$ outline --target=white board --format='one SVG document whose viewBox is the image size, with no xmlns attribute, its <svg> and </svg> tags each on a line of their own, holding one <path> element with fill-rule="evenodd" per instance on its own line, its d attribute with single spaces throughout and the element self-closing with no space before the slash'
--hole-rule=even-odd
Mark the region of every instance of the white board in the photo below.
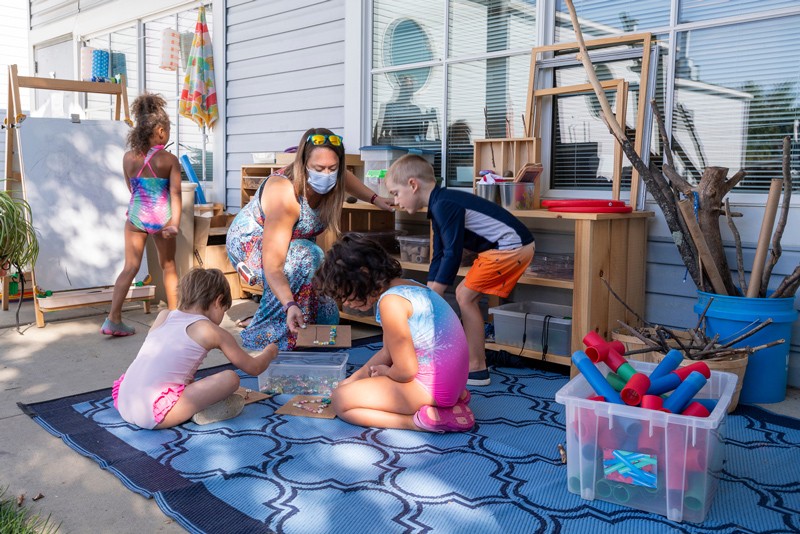
<svg viewBox="0 0 800 534">
<path fill-rule="evenodd" d="M 37 285 L 45 290 L 60 291 L 113 285 L 124 264 L 124 225 L 130 195 L 121 169 L 129 127 L 125 122 L 108 120 L 73 123 L 68 119 L 26 118 L 17 131 L 21 148 L 21 162 L 27 197 L 32 209 L 33 223 L 38 235 L 40 251 L 35 270 Z M 147 272 L 146 256 L 135 280 L 142 280 Z"/>
</svg>

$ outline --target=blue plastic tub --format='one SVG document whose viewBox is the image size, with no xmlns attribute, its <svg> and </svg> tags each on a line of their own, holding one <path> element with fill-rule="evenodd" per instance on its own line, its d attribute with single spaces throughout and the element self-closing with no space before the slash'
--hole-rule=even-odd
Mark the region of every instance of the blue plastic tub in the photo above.
<svg viewBox="0 0 800 534">
<path fill-rule="evenodd" d="M 720 335 L 719 342 L 723 344 L 746 332 L 764 320 L 772 317 L 773 323 L 733 346 L 737 347 L 757 346 L 779 339 L 785 339 L 784 343 L 762 350 L 750 355 L 743 382 L 739 402 L 744 404 L 773 403 L 785 400 L 787 382 L 790 341 L 793 324 L 799 314 L 794 308 L 794 298 L 753 298 L 725 296 L 698 291 L 698 300 L 693 309 L 698 315 L 702 313 L 711 297 L 714 299 L 705 317 L 707 336 Z"/>
</svg>

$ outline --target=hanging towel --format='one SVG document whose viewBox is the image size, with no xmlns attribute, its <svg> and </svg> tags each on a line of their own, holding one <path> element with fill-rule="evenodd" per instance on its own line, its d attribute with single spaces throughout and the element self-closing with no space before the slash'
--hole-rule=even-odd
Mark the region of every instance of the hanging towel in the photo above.
<svg viewBox="0 0 800 534">
<path fill-rule="evenodd" d="M 125 53 L 121 52 L 111 52 L 111 74 L 112 78 L 118 75 L 122 77 L 127 77 L 126 62 L 126 58 Z"/>
<path fill-rule="evenodd" d="M 93 68 L 93 53 L 95 49 L 91 47 L 82 47 L 80 55 L 80 79 L 84 81 L 91 81 Z"/>
<path fill-rule="evenodd" d="M 100 81 L 104 80 L 109 78 L 109 68 L 110 64 L 109 57 L 109 52 L 105 50 L 100 50 L 94 49 L 92 56 L 92 77 Z"/>
<path fill-rule="evenodd" d="M 180 38 L 179 34 L 175 29 L 169 28 L 165 28 L 162 32 L 161 55 L 161 59 L 160 68 L 171 71 L 177 70 L 179 57 L 179 46 Z"/>
<path fill-rule="evenodd" d="M 180 35 L 180 45 L 181 63 L 184 71 L 186 70 L 188 62 L 194 36 L 194 32 L 188 31 L 190 32 L 182 32 Z"/>
</svg>

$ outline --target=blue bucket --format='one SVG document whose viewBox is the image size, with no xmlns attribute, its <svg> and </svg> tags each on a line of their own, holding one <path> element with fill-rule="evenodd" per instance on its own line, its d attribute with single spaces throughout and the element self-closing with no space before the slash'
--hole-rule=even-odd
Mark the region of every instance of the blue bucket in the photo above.
<svg viewBox="0 0 800 534">
<path fill-rule="evenodd" d="M 785 339 L 784 343 L 756 352 L 750 356 L 743 381 L 739 402 L 744 404 L 773 403 L 785 400 L 792 326 L 799 314 L 794 309 L 794 298 L 751 298 L 719 295 L 698 291 L 698 300 L 693 309 L 698 315 L 702 313 L 711 297 L 714 299 L 705 316 L 707 337 L 712 337 L 719 333 L 719 343 L 723 344 L 747 332 L 768 318 L 772 318 L 773 322 L 753 335 L 734 345 L 733 347 L 756 346 L 780 339 Z"/>
</svg>

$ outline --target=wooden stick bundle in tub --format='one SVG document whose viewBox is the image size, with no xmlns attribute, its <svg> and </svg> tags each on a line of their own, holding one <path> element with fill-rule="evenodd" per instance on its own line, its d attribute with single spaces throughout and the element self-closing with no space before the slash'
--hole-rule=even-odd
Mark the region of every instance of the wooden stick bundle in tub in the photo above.
<svg viewBox="0 0 800 534">
<path fill-rule="evenodd" d="M 746 297 L 751 298 L 758 297 L 761 286 L 762 275 L 780 199 L 780 195 L 783 183 L 781 179 L 772 179 L 770 187 L 761 228 L 757 244 L 756 252 L 751 272 L 750 281 L 747 290 Z"/>
</svg>

